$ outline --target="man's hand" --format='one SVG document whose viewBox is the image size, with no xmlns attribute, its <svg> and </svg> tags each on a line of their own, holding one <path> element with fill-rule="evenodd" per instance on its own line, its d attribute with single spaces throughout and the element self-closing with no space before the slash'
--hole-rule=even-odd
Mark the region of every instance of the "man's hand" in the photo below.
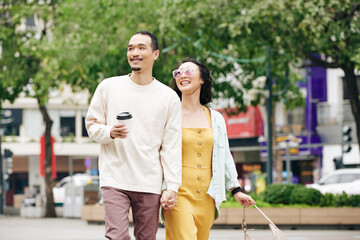
<svg viewBox="0 0 360 240">
<path fill-rule="evenodd" d="M 166 210 L 171 210 L 176 204 L 176 200 L 177 194 L 176 192 L 171 190 L 166 190 L 166 189 L 162 191 L 162 195 L 160 201 L 160 203 L 163 209 Z"/>
<path fill-rule="evenodd" d="M 257 203 L 252 199 L 252 197 L 248 195 L 241 192 L 237 192 L 234 196 L 234 197 L 241 205 L 245 207 L 245 208 L 255 204 Z"/>
<path fill-rule="evenodd" d="M 125 128 L 125 124 L 115 124 L 110 131 L 110 136 L 112 139 L 119 138 L 126 138 L 128 133 L 129 133 L 126 127 Z"/>
</svg>

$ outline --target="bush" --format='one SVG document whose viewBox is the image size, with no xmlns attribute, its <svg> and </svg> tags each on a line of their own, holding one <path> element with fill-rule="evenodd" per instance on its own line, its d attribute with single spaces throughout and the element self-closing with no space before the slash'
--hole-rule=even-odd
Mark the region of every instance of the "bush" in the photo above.
<svg viewBox="0 0 360 240">
<path fill-rule="evenodd" d="M 360 195 L 351 195 L 350 197 L 349 195 L 349 200 L 350 206 L 355 207 L 360 207 Z"/>
<path fill-rule="evenodd" d="M 303 186 L 301 186 L 297 188 L 292 192 L 290 200 L 290 203 L 295 204 L 305 204 L 313 206 L 319 206 L 323 198 L 323 196 L 321 192 L 315 189 L 311 188 L 307 188 Z"/>
<path fill-rule="evenodd" d="M 264 198 L 264 201 L 268 202 L 272 204 L 280 204 L 280 203 L 284 204 L 288 204 L 290 203 L 290 199 L 293 191 L 299 187 L 299 185 L 285 184 L 272 184 L 268 186 L 267 186 L 263 194 Z"/>
<path fill-rule="evenodd" d="M 303 185 L 299 184 L 296 185 L 292 184 L 271 184 L 266 187 L 265 191 L 261 194 L 252 193 L 248 193 L 257 203 L 258 207 L 284 207 L 284 205 L 295 205 L 299 207 L 299 205 L 303 205 L 302 207 L 310 206 L 331 207 L 360 207 L 360 195 L 348 195 L 345 193 L 334 195 L 329 193 L 323 194 L 319 191 L 315 189 L 311 188 L 307 188 Z M 223 207 L 241 207 L 229 191 L 226 194 L 227 199 L 226 203 L 222 204 Z"/>
<path fill-rule="evenodd" d="M 351 204 L 349 196 L 344 192 L 341 194 L 337 194 L 335 197 L 335 205 L 336 207 L 351 206 Z"/>
<path fill-rule="evenodd" d="M 327 207 L 334 206 L 335 204 L 335 197 L 334 195 L 330 193 L 326 193 L 322 198 L 319 205 L 322 207 Z"/>
</svg>

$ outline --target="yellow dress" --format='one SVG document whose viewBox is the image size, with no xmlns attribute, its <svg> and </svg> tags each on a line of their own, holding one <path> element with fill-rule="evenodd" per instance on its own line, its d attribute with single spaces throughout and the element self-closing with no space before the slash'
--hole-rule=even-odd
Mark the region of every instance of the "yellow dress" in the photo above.
<svg viewBox="0 0 360 240">
<path fill-rule="evenodd" d="M 206 193 L 210 183 L 212 175 L 212 154 L 214 138 L 211 126 L 212 126 L 209 110 L 205 106 L 204 108 L 209 122 L 210 128 L 182 128 L 182 184 L 178 192 L 176 206 L 170 211 L 164 211 L 166 235 L 166 240 L 208 240 L 210 229 L 214 223 L 215 213 L 215 204 L 213 198 Z"/>
</svg>

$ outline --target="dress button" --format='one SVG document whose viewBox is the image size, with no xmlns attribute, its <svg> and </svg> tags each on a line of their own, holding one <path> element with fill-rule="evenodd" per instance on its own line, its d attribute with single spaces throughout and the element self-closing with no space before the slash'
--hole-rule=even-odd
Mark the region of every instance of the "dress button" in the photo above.
<svg viewBox="0 0 360 240">
<path fill-rule="evenodd" d="M 201 157 L 201 153 L 198 153 L 198 156 Z"/>
<path fill-rule="evenodd" d="M 200 181 L 201 179 L 201 177 L 196 177 L 198 178 L 196 179 Z"/>
<path fill-rule="evenodd" d="M 200 190 L 196 190 L 197 193 L 200 193 Z"/>
<path fill-rule="evenodd" d="M 201 133 L 201 130 L 199 128 L 198 133 Z"/>
<path fill-rule="evenodd" d="M 198 168 L 201 168 L 201 165 L 199 163 Z"/>
</svg>

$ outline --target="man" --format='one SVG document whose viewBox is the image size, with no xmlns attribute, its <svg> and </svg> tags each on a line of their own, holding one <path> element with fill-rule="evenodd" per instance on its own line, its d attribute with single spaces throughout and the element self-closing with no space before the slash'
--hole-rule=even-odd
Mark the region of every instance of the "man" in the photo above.
<svg viewBox="0 0 360 240">
<path fill-rule="evenodd" d="M 174 206 L 178 189 L 181 184 L 181 111 L 180 100 L 174 91 L 157 80 L 152 76 L 153 64 L 159 55 L 158 42 L 154 35 L 146 31 L 140 31 L 131 37 L 128 45 L 127 58 L 132 71 L 129 75 L 119 76 L 106 79 L 100 83 L 95 92 L 86 117 L 86 127 L 90 138 L 102 144 L 99 159 L 100 184 L 105 210 L 106 238 L 111 239 L 130 240 L 128 228 L 129 223 L 128 218 L 129 209 L 132 208 L 135 238 L 139 240 L 155 240 L 159 222 L 160 195 L 162 187 L 166 189 L 162 192 L 161 202 L 164 208 L 170 208 Z M 132 116 L 132 126 L 129 132 L 125 124 L 118 124 L 116 118 L 120 112 L 129 112 Z"/>
</svg>

